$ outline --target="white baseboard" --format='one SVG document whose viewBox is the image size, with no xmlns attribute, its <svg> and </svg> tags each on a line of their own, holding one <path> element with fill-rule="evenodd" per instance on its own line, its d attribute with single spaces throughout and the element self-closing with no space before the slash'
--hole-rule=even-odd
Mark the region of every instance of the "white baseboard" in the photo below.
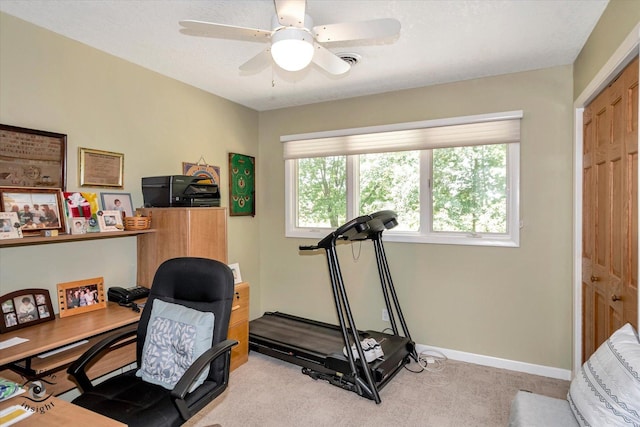
<svg viewBox="0 0 640 427">
<path fill-rule="evenodd" d="M 445 355 L 449 359 L 481 365 L 537 375 L 570 381 L 573 373 L 569 370 L 517 361 L 476 354 L 430 346 L 420 344 L 416 344 L 416 350 L 419 354 L 424 351 L 434 351 Z"/>
</svg>

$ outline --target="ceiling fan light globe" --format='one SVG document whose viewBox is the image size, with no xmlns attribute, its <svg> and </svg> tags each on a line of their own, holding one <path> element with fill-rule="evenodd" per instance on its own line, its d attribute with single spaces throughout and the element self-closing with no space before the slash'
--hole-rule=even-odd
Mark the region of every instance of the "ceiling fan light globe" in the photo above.
<svg viewBox="0 0 640 427">
<path fill-rule="evenodd" d="M 278 66 L 288 71 L 298 71 L 303 69 L 310 64 L 314 54 L 313 37 L 305 30 L 294 28 L 284 28 L 275 32 L 272 38 L 271 52 L 273 59 Z"/>
</svg>

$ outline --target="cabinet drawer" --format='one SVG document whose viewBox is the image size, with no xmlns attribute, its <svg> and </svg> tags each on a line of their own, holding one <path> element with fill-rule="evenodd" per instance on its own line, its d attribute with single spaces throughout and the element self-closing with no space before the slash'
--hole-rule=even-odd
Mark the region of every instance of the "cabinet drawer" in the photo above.
<svg viewBox="0 0 640 427">
<path fill-rule="evenodd" d="M 228 339 L 236 340 L 240 343 L 231 349 L 231 365 L 230 369 L 233 370 L 244 363 L 248 360 L 248 322 L 243 322 L 229 328 L 227 336 Z"/>
<path fill-rule="evenodd" d="M 237 324 L 241 322 L 247 322 L 249 313 L 249 288 L 248 283 L 241 283 L 235 286 L 235 292 L 233 301 L 232 306 L 232 310 L 229 323 L 230 327 L 232 327 Z"/>
</svg>

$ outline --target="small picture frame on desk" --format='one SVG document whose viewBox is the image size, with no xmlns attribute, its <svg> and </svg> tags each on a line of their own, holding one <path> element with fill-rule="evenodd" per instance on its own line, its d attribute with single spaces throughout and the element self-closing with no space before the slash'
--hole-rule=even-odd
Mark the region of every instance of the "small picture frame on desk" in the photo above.
<svg viewBox="0 0 640 427">
<path fill-rule="evenodd" d="M 234 263 L 228 265 L 231 270 L 233 274 L 234 280 L 234 284 L 238 284 L 242 282 L 241 274 L 240 270 L 239 263 Z"/>
<path fill-rule="evenodd" d="M 60 318 L 106 308 L 106 302 L 104 290 L 104 279 L 101 277 L 57 284 L 57 289 L 59 308 L 59 314 Z"/>
<path fill-rule="evenodd" d="M 49 291 L 45 289 L 32 288 L 15 291 L 4 295 L 0 297 L 0 304 L 2 317 L 0 320 L 0 333 L 3 333 L 44 322 L 53 320 L 55 317 Z"/>
</svg>

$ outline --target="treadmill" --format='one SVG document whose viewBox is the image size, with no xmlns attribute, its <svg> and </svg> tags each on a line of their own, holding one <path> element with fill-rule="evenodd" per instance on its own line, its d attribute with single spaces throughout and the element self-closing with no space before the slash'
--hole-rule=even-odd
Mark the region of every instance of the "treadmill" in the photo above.
<svg viewBox="0 0 640 427">
<path fill-rule="evenodd" d="M 320 241 L 317 245 L 299 247 L 301 251 L 325 250 L 339 326 L 278 312 L 267 312 L 261 317 L 250 322 L 249 329 L 249 349 L 301 366 L 303 373 L 316 380 L 321 379 L 381 404 L 379 392 L 412 358 L 417 361 L 418 357 L 401 310 L 391 277 L 382 241 L 382 232 L 397 225 L 396 212 L 386 210 L 358 217 L 339 227 Z M 336 245 L 339 241 L 353 242 L 371 240 L 374 247 L 380 282 L 391 325 L 389 333 L 358 330 L 352 315 L 337 256 Z M 374 338 L 381 346 L 385 356 L 368 363 L 366 362 L 361 342 L 364 338 Z M 355 358 L 352 351 L 343 352 L 343 348 L 350 349 L 354 344 L 359 358 Z"/>
</svg>

